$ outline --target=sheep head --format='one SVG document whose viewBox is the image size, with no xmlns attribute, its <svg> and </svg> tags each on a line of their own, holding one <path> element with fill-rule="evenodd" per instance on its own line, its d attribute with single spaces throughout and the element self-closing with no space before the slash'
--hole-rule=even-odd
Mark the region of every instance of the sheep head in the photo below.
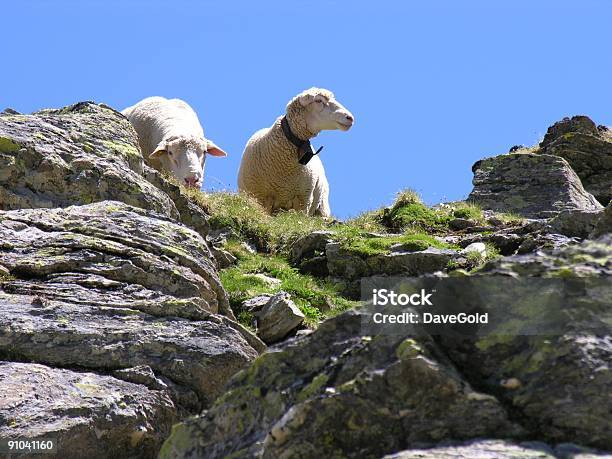
<svg viewBox="0 0 612 459">
<path fill-rule="evenodd" d="M 296 135 L 300 136 L 300 130 L 303 131 L 303 136 L 312 137 L 322 130 L 339 130 L 346 131 L 350 129 L 354 122 L 354 117 L 345 107 L 336 100 L 333 93 L 325 89 L 317 88 L 310 88 L 293 98 L 287 106 L 287 116 L 291 122 L 291 126 L 297 129 Z"/>
<path fill-rule="evenodd" d="M 171 173 L 182 183 L 189 187 L 195 187 L 199 188 L 202 186 L 205 161 L 206 154 L 222 157 L 227 155 L 223 150 L 207 139 L 197 137 L 175 136 L 170 136 L 161 141 L 150 155 L 150 158 L 158 161 L 161 167 Z"/>
</svg>

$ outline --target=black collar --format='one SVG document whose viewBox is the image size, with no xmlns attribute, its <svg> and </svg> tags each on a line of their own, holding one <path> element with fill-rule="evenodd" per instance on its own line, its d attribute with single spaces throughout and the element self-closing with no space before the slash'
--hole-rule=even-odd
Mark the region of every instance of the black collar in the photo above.
<svg viewBox="0 0 612 459">
<path fill-rule="evenodd" d="M 304 140 L 300 139 L 292 132 L 287 119 L 284 115 L 281 120 L 281 125 L 283 132 L 286 137 L 292 144 L 298 148 L 299 158 L 298 162 L 303 165 L 306 165 L 315 155 L 319 154 L 323 147 L 322 146 L 315 152 L 311 145 L 309 140 Z"/>
</svg>

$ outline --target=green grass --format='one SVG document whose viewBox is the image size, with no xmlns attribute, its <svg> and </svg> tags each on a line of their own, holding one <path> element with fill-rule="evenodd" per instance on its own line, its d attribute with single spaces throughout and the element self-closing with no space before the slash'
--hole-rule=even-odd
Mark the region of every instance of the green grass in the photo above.
<svg viewBox="0 0 612 459">
<path fill-rule="evenodd" d="M 481 224 L 485 222 L 485 219 L 481 207 L 473 203 L 460 201 L 449 204 L 450 212 L 454 218 L 461 218 L 470 220 Z"/>
<path fill-rule="evenodd" d="M 243 314 L 239 307 L 243 301 L 261 294 L 272 294 L 282 290 L 291 294 L 291 298 L 305 315 L 307 326 L 314 327 L 322 319 L 335 315 L 358 304 L 340 296 L 337 291 L 331 284 L 308 275 L 301 274 L 282 257 L 274 255 L 253 254 L 242 247 L 239 241 L 232 240 L 227 243 L 225 248 L 234 254 L 238 259 L 238 265 L 220 271 L 220 279 L 229 296 L 232 308 L 238 312 L 238 319 L 249 326 L 252 319 L 249 314 Z M 262 280 L 251 275 L 261 273 L 280 280 L 281 284 L 277 286 L 271 286 Z"/>
<path fill-rule="evenodd" d="M 389 253 L 391 246 L 398 244 L 402 244 L 404 250 L 411 251 L 420 251 L 425 250 L 430 247 L 443 248 L 455 248 L 454 246 L 445 243 L 438 240 L 429 234 L 416 232 L 418 233 L 408 233 L 400 235 L 381 237 L 367 237 L 363 235 L 358 235 L 354 237 L 349 237 L 341 241 L 342 245 L 344 249 L 361 256 L 366 257 L 380 254 Z"/>
</svg>

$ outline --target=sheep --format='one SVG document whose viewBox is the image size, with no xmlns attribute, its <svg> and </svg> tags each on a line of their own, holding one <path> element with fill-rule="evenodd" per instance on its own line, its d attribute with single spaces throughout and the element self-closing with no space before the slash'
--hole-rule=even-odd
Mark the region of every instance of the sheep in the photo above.
<svg viewBox="0 0 612 459">
<path fill-rule="evenodd" d="M 124 109 L 121 113 L 126 116 L 133 126 L 137 133 L 141 150 L 147 163 L 159 171 L 166 171 L 172 173 L 180 182 L 188 187 L 202 187 L 206 154 L 222 157 L 226 156 L 225 152 L 204 136 L 203 129 L 195 112 L 187 103 L 179 99 L 168 99 L 156 96 L 146 98 L 134 105 Z"/>
<path fill-rule="evenodd" d="M 333 93 L 325 89 L 311 88 L 299 94 L 288 103 L 285 115 L 278 118 L 271 127 L 258 130 L 248 141 L 242 156 L 238 178 L 238 191 L 252 195 L 269 212 L 293 209 L 304 212 L 310 216 L 330 217 L 329 188 L 322 162 L 318 156 L 314 156 L 309 140 L 323 130 L 337 130 L 348 131 L 354 123 L 354 116 L 334 98 Z"/>
</svg>

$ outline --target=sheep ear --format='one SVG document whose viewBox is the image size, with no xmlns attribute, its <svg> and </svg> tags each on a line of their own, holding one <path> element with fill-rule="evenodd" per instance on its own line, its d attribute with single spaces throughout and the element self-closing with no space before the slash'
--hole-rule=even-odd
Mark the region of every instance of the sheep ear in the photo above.
<svg viewBox="0 0 612 459">
<path fill-rule="evenodd" d="M 166 153 L 166 148 L 167 146 L 165 141 L 161 141 L 157 146 L 154 151 L 150 154 L 149 158 L 157 158 L 161 156 Z"/>
<path fill-rule="evenodd" d="M 226 157 L 227 153 L 219 147 L 209 140 L 207 140 L 207 149 L 206 153 L 211 155 L 213 156 L 222 157 Z"/>
<path fill-rule="evenodd" d="M 305 94 L 300 96 L 299 97 L 299 101 L 302 106 L 305 107 L 314 102 L 315 100 L 315 96 L 311 94 Z"/>
</svg>

